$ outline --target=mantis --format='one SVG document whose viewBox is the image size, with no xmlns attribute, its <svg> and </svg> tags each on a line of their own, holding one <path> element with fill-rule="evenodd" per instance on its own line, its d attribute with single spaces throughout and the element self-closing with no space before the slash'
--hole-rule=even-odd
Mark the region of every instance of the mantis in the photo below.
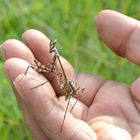
<svg viewBox="0 0 140 140">
<path fill-rule="evenodd" d="M 34 59 L 35 65 L 29 65 L 26 70 L 24 75 L 25 77 L 28 71 L 30 67 L 31 68 L 38 72 L 39 73 L 52 73 L 56 71 L 56 60 L 58 63 L 58 65 L 60 65 L 61 72 L 60 73 L 56 73 L 56 77 L 55 75 L 52 79 L 57 78 L 57 82 L 59 86 L 60 90 L 62 90 L 65 94 L 65 101 L 68 101 L 65 112 L 64 111 L 64 115 L 62 123 L 60 129 L 60 133 L 61 133 L 63 128 L 64 122 L 66 118 L 66 116 L 70 103 L 71 98 L 80 93 L 83 93 L 85 89 L 86 88 L 77 86 L 77 82 L 74 80 L 72 80 L 68 79 L 68 78 L 65 71 L 60 59 L 60 56 L 56 48 L 56 40 L 54 41 L 50 41 L 49 45 L 50 47 L 49 53 L 51 54 L 54 53 L 54 55 L 52 59 L 52 61 L 50 65 L 43 65 L 42 63 L 35 59 L 35 61 Z M 45 81 L 45 82 L 30 89 L 33 89 L 41 86 L 50 81 Z M 70 110 L 71 113 L 74 107 L 78 101 L 78 99 L 77 99 L 74 104 Z M 63 83 L 61 80 L 62 76 L 64 78 Z"/>
<path fill-rule="evenodd" d="M 62 131 L 63 127 L 66 116 L 70 102 L 71 98 L 75 96 L 75 95 L 79 93 L 84 93 L 82 92 L 86 89 L 83 87 L 79 87 L 75 86 L 77 85 L 76 81 L 72 80 L 70 80 L 68 79 L 63 66 L 60 59 L 59 54 L 55 46 L 56 42 L 57 41 L 51 41 L 50 44 L 50 53 L 54 52 L 55 56 L 54 54 L 55 58 L 54 56 L 55 60 L 54 58 L 55 62 L 54 60 L 55 63 L 56 59 L 57 59 L 60 66 L 62 72 L 57 74 L 61 77 L 63 76 L 64 80 L 64 82 L 63 83 L 59 82 L 58 83 L 60 87 L 60 89 L 64 91 L 65 93 L 65 101 L 67 101 L 68 99 L 68 101 L 64 115 L 64 116 L 60 130 L 60 134 Z M 78 100 L 77 99 L 70 111 L 71 112 L 76 104 Z"/>
</svg>

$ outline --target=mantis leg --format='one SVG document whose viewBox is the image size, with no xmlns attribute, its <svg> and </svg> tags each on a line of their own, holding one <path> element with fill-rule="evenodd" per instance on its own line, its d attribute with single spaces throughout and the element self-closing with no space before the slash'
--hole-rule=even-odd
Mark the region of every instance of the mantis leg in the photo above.
<svg viewBox="0 0 140 140">
<path fill-rule="evenodd" d="M 34 69 L 34 66 L 33 65 L 29 65 L 26 70 L 23 76 L 18 82 L 20 82 L 22 79 L 23 81 L 23 79 L 26 75 L 30 68 Z"/>
</svg>

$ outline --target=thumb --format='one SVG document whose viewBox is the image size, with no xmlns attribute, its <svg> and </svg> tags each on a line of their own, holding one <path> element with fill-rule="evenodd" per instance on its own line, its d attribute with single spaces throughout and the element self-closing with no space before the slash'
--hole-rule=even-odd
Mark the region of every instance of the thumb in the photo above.
<svg viewBox="0 0 140 140">
<path fill-rule="evenodd" d="M 105 10 L 101 12 L 100 12 L 97 18 L 97 27 L 100 35 L 103 40 L 109 48 L 110 48 L 116 53 L 121 56 L 125 57 L 129 60 L 133 62 L 138 65 L 140 65 L 140 38 L 139 40 L 140 32 L 140 22 L 132 18 L 126 16 L 117 12 L 109 10 Z"/>
</svg>

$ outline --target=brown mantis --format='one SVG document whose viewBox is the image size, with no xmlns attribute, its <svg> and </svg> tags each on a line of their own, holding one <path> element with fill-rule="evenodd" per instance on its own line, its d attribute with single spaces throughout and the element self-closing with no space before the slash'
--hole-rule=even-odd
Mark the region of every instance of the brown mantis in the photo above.
<svg viewBox="0 0 140 140">
<path fill-rule="evenodd" d="M 80 92 L 82 92 L 82 94 L 85 88 L 84 87 L 80 88 L 82 87 L 76 87 L 76 82 L 74 80 L 70 80 L 68 79 L 62 64 L 57 50 L 56 51 L 55 43 L 56 45 L 56 41 L 53 42 L 52 40 L 50 43 L 50 53 L 54 52 L 55 56 L 55 58 L 54 56 L 55 60 L 57 59 L 61 68 L 62 73 L 58 73 L 62 76 L 61 77 L 63 76 L 64 78 L 64 82 L 62 83 L 58 82 L 61 90 L 65 91 L 65 101 L 69 100 L 68 101 L 67 106 L 66 105 L 66 110 L 64 114 L 64 116 L 60 130 L 61 133 L 63 128 L 63 127 L 66 116 L 70 102 L 70 100 L 72 97 Z M 77 99 L 70 111 L 71 112 L 76 104 L 78 100 Z"/>
<path fill-rule="evenodd" d="M 36 71 L 40 73 L 45 73 L 43 72 L 49 73 L 53 73 L 56 69 L 56 61 L 57 59 L 59 66 L 60 64 L 61 73 L 56 73 L 57 82 L 59 86 L 60 90 L 63 90 L 61 91 L 65 92 L 65 101 L 68 101 L 64 115 L 64 117 L 61 125 L 60 132 L 61 134 L 63 127 L 64 123 L 68 109 L 70 102 L 71 98 L 75 96 L 75 95 L 79 93 L 83 93 L 83 92 L 85 88 L 82 87 L 82 88 L 78 86 L 77 85 L 76 81 L 68 79 L 67 75 L 66 74 L 63 66 L 61 62 L 60 57 L 55 45 L 56 45 L 56 41 L 50 41 L 50 49 L 49 53 L 51 54 L 54 53 L 54 55 L 52 59 L 52 61 L 50 65 L 44 65 L 37 60 L 34 60 L 35 64 L 36 65 L 32 65 L 28 66 L 25 72 L 24 76 L 26 75 L 28 70 L 30 69 L 28 68 L 32 68 Z M 33 89 L 38 87 L 50 81 L 47 81 L 43 83 L 32 88 Z M 74 104 L 70 110 L 70 112 L 71 112 L 78 101 L 77 99 Z M 63 77 L 63 82 L 61 82 L 61 78 Z M 52 79 L 55 78 L 54 76 Z"/>
</svg>

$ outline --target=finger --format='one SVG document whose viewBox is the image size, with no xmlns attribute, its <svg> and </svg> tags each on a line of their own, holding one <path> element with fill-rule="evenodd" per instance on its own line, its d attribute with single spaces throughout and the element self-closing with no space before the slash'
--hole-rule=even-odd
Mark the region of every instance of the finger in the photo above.
<svg viewBox="0 0 140 140">
<path fill-rule="evenodd" d="M 94 114 L 94 117 L 99 116 L 107 115 L 116 116 L 120 116 L 123 118 L 125 118 L 127 115 L 127 120 L 132 121 L 139 121 L 139 114 L 136 107 L 135 108 L 134 103 L 131 96 L 130 90 L 128 86 L 128 85 L 122 83 L 118 83 L 113 81 L 107 81 L 98 91 L 98 92 L 95 97 L 93 103 L 90 107 L 88 111 L 87 120 L 90 120 L 93 116 Z M 122 111 L 123 109 L 123 113 L 119 113 Z M 130 114 L 130 110 L 132 111 Z"/>
<path fill-rule="evenodd" d="M 50 140 L 41 129 L 39 125 L 38 125 L 34 119 L 30 114 L 28 111 L 24 110 L 25 111 L 22 110 L 23 115 L 25 123 L 27 127 L 30 131 L 32 135 L 32 137 L 36 140 Z"/>
<path fill-rule="evenodd" d="M 140 78 L 139 78 L 135 80 L 131 87 L 131 91 L 134 96 L 136 100 L 136 101 L 140 102 Z"/>
<path fill-rule="evenodd" d="M 140 138 L 140 133 L 139 133 L 135 136 L 134 136 L 133 140 L 139 140 Z"/>
<path fill-rule="evenodd" d="M 32 137 L 36 139 L 37 140 L 50 140 L 44 133 L 34 119 L 31 115 L 28 110 L 28 106 L 27 108 L 24 103 L 20 98 L 19 95 L 17 99 L 20 105 L 20 109 L 21 108 L 24 120 L 27 127 L 30 131 L 32 135 Z"/>
<path fill-rule="evenodd" d="M 3 53 L 5 60 L 7 60 L 7 59 L 15 57 L 23 59 L 27 61 L 28 61 L 28 62 L 33 64 L 35 58 L 34 57 L 33 53 L 31 51 L 26 45 L 19 41 L 14 39 L 10 39 L 6 41 L 1 45 L 1 48 L 0 48 Z"/>
<path fill-rule="evenodd" d="M 37 124 L 33 117 L 31 115 L 28 110 L 28 106 L 27 108 L 24 103 L 20 97 L 18 93 L 14 87 L 13 85 L 12 85 L 16 98 L 20 106 L 21 112 L 22 110 L 23 117 L 26 125 L 30 131 L 34 139 L 35 138 L 37 140 L 49 140 L 49 138 L 45 135 L 41 129 Z"/>
<path fill-rule="evenodd" d="M 140 34 L 140 22 L 139 22 L 136 20 L 114 11 L 108 10 L 104 10 L 98 15 L 97 20 L 97 27 L 101 37 L 108 47 L 121 56 L 125 57 L 129 60 L 137 64 L 138 65 L 140 65 L 140 46 L 139 48 L 140 40 L 139 38 Z"/>
<path fill-rule="evenodd" d="M 53 56 L 55 55 L 49 53 L 50 49 L 50 45 L 49 47 L 50 41 L 43 33 L 42 33 L 36 30 L 31 29 L 27 31 L 23 34 L 23 39 L 25 43 L 32 51 L 37 59 L 44 64 L 51 64 Z M 61 57 L 61 62 L 64 68 L 66 74 L 68 78 L 74 79 L 75 75 L 74 73 L 74 69 L 72 67 L 65 59 Z M 62 95 L 62 91 L 61 91 L 56 78 L 53 78 L 55 79 L 50 81 L 52 84 L 54 88 L 58 94 L 58 95 Z M 53 79 L 49 77 L 53 77 L 57 73 L 61 73 L 62 71 L 59 64 L 57 66 L 56 72 L 55 74 L 49 73 L 44 74 L 46 75 L 48 79 Z"/>
<path fill-rule="evenodd" d="M 135 135 L 134 131 L 130 128 L 130 125 L 129 125 L 127 120 L 126 119 L 119 116 L 114 116 L 116 115 L 112 116 L 114 115 L 110 116 L 106 116 L 105 115 L 97 117 L 96 117 L 93 119 L 88 121 L 88 124 L 92 124 L 96 122 L 103 122 L 107 124 L 110 124 L 123 129 L 127 131 L 129 133 L 133 135 Z"/>
<path fill-rule="evenodd" d="M 87 124 L 82 121 L 78 120 L 75 118 L 68 112 L 67 115 L 64 125 L 62 133 L 60 133 L 61 121 L 62 123 L 64 113 L 64 109 L 58 104 L 56 99 L 50 97 L 49 94 L 53 95 L 50 85 L 44 85 L 38 88 L 33 89 L 35 90 L 30 90 L 30 88 L 34 86 L 39 83 L 40 83 L 40 80 L 35 77 L 31 75 L 26 78 L 23 79 L 20 83 L 20 85 L 17 81 L 22 77 L 18 76 L 14 83 L 14 84 L 20 95 L 22 94 L 21 98 L 22 98 L 30 111 L 30 112 L 37 122 L 44 133 L 51 139 L 57 140 L 60 139 L 62 140 L 67 139 L 71 139 L 75 140 L 79 139 L 84 140 L 84 139 L 89 140 L 94 140 L 96 136 L 95 134 L 90 128 Z"/>
<path fill-rule="evenodd" d="M 35 140 L 49 140 L 48 138 L 43 132 L 37 124 L 34 119 L 30 114 L 28 110 L 28 109 L 27 105 L 26 107 L 23 101 L 22 100 L 22 99 L 19 94 L 21 94 L 17 92 L 14 87 L 13 88 L 16 98 L 20 105 L 24 118 L 25 122 L 27 126 L 31 132 L 33 137 L 37 139 Z M 23 73 L 29 64 L 29 63 L 25 61 L 22 59 L 14 58 L 13 58 L 6 60 L 6 61 L 4 65 L 4 69 L 8 78 L 11 82 L 11 85 L 12 83 L 19 74 Z M 36 73 L 36 72 L 31 69 L 29 73 L 39 77 L 39 79 L 45 80 L 45 78 L 44 78 Z M 55 94 L 49 96 L 54 97 L 55 97 Z"/>
<path fill-rule="evenodd" d="M 86 105 L 89 107 L 92 103 L 97 93 L 100 88 L 105 82 L 106 81 L 101 78 L 94 75 L 88 74 L 82 74 L 84 73 L 80 74 L 77 76 L 77 80 L 80 86 L 81 84 L 84 88 L 85 86 L 85 89 L 83 93 L 81 93 L 80 99 L 77 95 L 77 99 L 81 101 Z"/>
<path fill-rule="evenodd" d="M 99 121 L 95 122 L 90 124 L 92 128 L 97 134 L 97 138 L 100 140 L 132 140 L 131 135 L 125 130 L 121 128 L 114 126 L 110 124 L 109 124 Z"/>
</svg>

